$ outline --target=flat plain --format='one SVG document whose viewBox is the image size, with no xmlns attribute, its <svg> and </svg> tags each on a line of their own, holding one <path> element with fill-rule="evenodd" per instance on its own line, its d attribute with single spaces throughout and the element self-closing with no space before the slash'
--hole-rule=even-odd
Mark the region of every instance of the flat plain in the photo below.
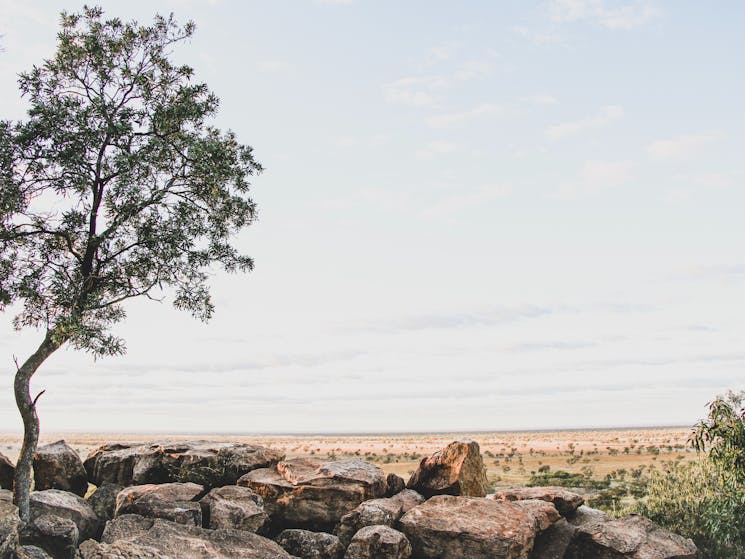
<svg viewBox="0 0 745 559">
<path fill-rule="evenodd" d="M 420 460 L 456 439 L 472 439 L 479 442 L 489 478 L 495 487 L 524 485 L 539 468 L 548 466 L 551 471 L 561 470 L 588 475 L 594 479 L 601 479 L 615 470 L 624 469 L 629 471 L 642 467 L 650 468 L 667 461 L 688 461 L 696 456 L 687 443 L 691 429 L 686 427 L 645 428 L 473 433 L 410 434 L 322 435 L 261 435 L 92 433 L 51 433 L 42 435 L 41 444 L 63 439 L 79 452 L 83 460 L 92 449 L 109 442 L 145 442 L 159 440 L 196 440 L 229 441 L 258 444 L 283 450 L 288 458 L 305 456 L 327 459 L 359 458 L 379 465 L 384 471 L 396 473 L 406 478 L 415 470 Z M 0 451 L 12 460 L 16 459 L 21 441 L 20 434 L 0 433 Z"/>
</svg>

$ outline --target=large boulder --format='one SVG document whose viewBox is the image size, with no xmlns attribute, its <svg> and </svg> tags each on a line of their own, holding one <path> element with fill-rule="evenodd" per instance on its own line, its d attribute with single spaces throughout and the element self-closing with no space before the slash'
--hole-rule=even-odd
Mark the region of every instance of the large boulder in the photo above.
<svg viewBox="0 0 745 559">
<path fill-rule="evenodd" d="M 202 518 L 201 505 L 194 501 L 204 493 L 203 486 L 192 483 L 166 483 L 131 486 L 120 491 L 116 498 L 116 505 L 115 516 L 126 514 L 138 514 L 146 517 L 161 518 L 182 524 L 188 524 L 202 527 Z"/>
<path fill-rule="evenodd" d="M 203 526 L 210 529 L 231 528 L 256 532 L 260 532 L 270 519 L 264 510 L 263 499 L 249 488 L 240 486 L 225 486 L 218 488 L 214 488 L 200 500 L 200 504 L 202 512 Z"/>
<path fill-rule="evenodd" d="M 335 530 L 336 534 L 344 544 L 348 545 L 354 535 L 363 527 L 377 525 L 383 525 L 391 527 L 409 510 L 423 503 L 425 499 L 415 491 L 407 489 L 389 498 L 374 499 L 363 502 L 351 512 L 343 516 Z"/>
<path fill-rule="evenodd" d="M 139 445 L 131 444 L 106 444 L 91 452 L 84 463 L 89 481 L 98 486 L 104 482 L 115 483 L 123 486 L 173 482 L 193 482 L 209 488 L 235 484 L 241 476 L 255 469 L 270 467 L 284 458 L 284 454 L 276 450 L 256 445 L 233 443 L 217 443 L 204 441 L 186 442 L 169 442 L 165 441 Z"/>
<path fill-rule="evenodd" d="M 536 532 L 536 522 L 533 516 L 514 503 L 478 498 L 442 495 L 433 497 L 424 503 L 408 511 L 399 522 L 400 527 L 413 547 L 413 556 L 419 559 L 525 559 L 532 548 Z"/>
<path fill-rule="evenodd" d="M 12 490 L 14 481 L 15 467 L 13 463 L 4 455 L 0 452 L 0 489 L 5 489 Z"/>
<path fill-rule="evenodd" d="M 529 559 L 563 559 L 576 531 L 576 527 L 572 526 L 565 518 L 561 518 L 546 530 L 538 534 L 535 539 L 534 546 L 529 556 Z"/>
<path fill-rule="evenodd" d="M 556 508 L 552 503 L 541 500 L 535 499 L 533 500 L 523 500 L 514 502 L 515 505 L 521 508 L 531 516 L 534 520 L 536 532 L 541 532 L 547 530 L 556 522 L 562 518 Z"/>
<path fill-rule="evenodd" d="M 312 532 L 307 530 L 297 529 L 288 529 L 282 531 L 276 539 L 277 543 L 291 555 L 301 559 L 343 559 L 345 549 L 338 537 L 328 533 L 320 532 Z"/>
<path fill-rule="evenodd" d="M 386 477 L 386 485 L 387 487 L 385 497 L 391 497 L 402 491 L 406 488 L 406 481 L 402 478 L 394 473 L 388 473 Z"/>
<path fill-rule="evenodd" d="M 251 532 L 231 529 L 209 530 L 194 526 L 188 526 L 161 519 L 146 518 L 138 515 L 124 515 L 114 519 L 108 523 L 101 539 L 101 543 L 110 545 L 117 544 L 126 548 L 125 544 L 132 544 L 140 549 L 154 549 L 153 555 L 122 555 L 127 558 L 144 557 L 161 557 L 187 559 L 292 559 L 277 543 Z M 117 557 L 114 555 L 103 555 L 100 557 Z"/>
<path fill-rule="evenodd" d="M 66 444 L 64 439 L 56 442 L 38 447 L 33 459 L 34 481 L 35 490 L 57 489 L 74 493 L 82 497 L 87 493 L 88 487 L 87 474 L 80 458 L 76 451 Z"/>
<path fill-rule="evenodd" d="M 484 497 L 487 493 L 489 486 L 483 461 L 478 443 L 471 440 L 460 440 L 451 443 L 445 448 L 421 460 L 417 470 L 412 475 L 407 483 L 407 487 L 415 490 L 427 498 L 436 495 L 446 495 Z"/>
<path fill-rule="evenodd" d="M 98 517 L 104 522 L 108 521 L 114 517 L 116 508 L 116 499 L 119 492 L 124 488 L 120 485 L 104 482 L 101 486 L 97 487 L 95 491 L 86 498 L 88 502 Z"/>
<path fill-rule="evenodd" d="M 100 532 L 102 524 L 87 501 L 75 494 L 59 490 L 49 489 L 50 490 L 35 491 L 30 494 L 30 510 L 32 519 L 44 515 L 49 515 L 72 520 L 77 525 L 80 541 L 96 537 Z"/>
<path fill-rule="evenodd" d="M 366 500 L 382 497 L 386 490 L 386 478 L 384 472 L 376 466 L 356 459 L 325 462 L 302 458 L 279 462 L 275 467 L 255 470 L 242 477 L 237 484 L 248 487 L 263 497 L 265 508 L 275 528 L 302 528 L 319 531 L 331 531 L 342 517 Z"/>
<path fill-rule="evenodd" d="M 344 559 L 410 559 L 412 552 L 411 545 L 404 534 L 387 526 L 378 525 L 364 527 L 355 534 L 345 554 Z"/>
<path fill-rule="evenodd" d="M 574 516 L 575 512 L 584 502 L 584 498 L 580 495 L 569 491 L 561 487 L 546 486 L 548 487 L 525 487 L 512 489 L 499 492 L 489 497 L 498 500 L 511 501 L 534 500 L 540 500 L 552 503 L 563 517 L 570 517 Z"/>
<path fill-rule="evenodd" d="M 79 532 L 76 524 L 70 519 L 46 514 L 33 517 L 30 522 L 24 526 L 20 532 L 20 543 L 25 546 L 33 546 L 41 549 L 56 559 L 74 559 L 79 540 Z"/>
<path fill-rule="evenodd" d="M 0 549 L 7 538 L 14 533 L 19 525 L 18 508 L 12 503 L 12 495 L 10 491 L 0 489 Z"/>
<path fill-rule="evenodd" d="M 567 559 L 696 559 L 697 549 L 693 541 L 668 531 L 643 516 L 632 515 L 623 518 L 606 522 L 591 522 L 578 527 L 566 555 Z"/>
</svg>

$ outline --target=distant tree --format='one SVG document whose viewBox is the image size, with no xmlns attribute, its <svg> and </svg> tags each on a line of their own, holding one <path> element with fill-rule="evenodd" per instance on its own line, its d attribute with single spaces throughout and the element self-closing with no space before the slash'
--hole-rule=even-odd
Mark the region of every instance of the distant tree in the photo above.
<svg viewBox="0 0 745 559">
<path fill-rule="evenodd" d="M 29 520 L 30 472 L 40 430 L 35 398 L 30 393 L 30 379 L 45 360 L 65 343 L 98 356 L 124 353 L 124 342 L 109 331 L 112 325 L 126 318 L 122 303 L 133 297 L 154 298 L 165 287 L 174 291 L 174 305 L 205 321 L 213 314 L 207 273 L 214 264 L 229 272 L 251 270 L 252 261 L 232 245 L 233 234 L 255 219 L 255 205 L 248 196 L 250 176 L 262 170 L 249 147 L 240 144 L 232 131 L 224 132 L 208 124 L 218 108 L 218 100 L 205 84 L 194 82 L 192 68 L 171 63 L 171 47 L 194 34 L 193 22 L 180 27 L 172 17 L 156 17 L 151 27 L 104 17 L 101 8 L 86 8 L 80 13 L 63 13 L 55 57 L 19 76 L 20 90 L 30 105 L 26 122 L 0 122 L 0 306 L 15 305 L 14 327 L 42 329 L 44 339 L 29 358 L 16 366 L 14 394 L 24 424 L 24 437 L 16 472 L 14 498 L 23 521 Z"/>
</svg>

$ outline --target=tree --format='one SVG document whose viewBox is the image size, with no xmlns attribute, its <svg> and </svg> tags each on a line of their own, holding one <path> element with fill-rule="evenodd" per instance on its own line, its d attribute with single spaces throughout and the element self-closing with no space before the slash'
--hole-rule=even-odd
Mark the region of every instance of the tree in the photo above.
<svg viewBox="0 0 745 559">
<path fill-rule="evenodd" d="M 125 318 L 124 301 L 136 297 L 161 298 L 164 289 L 174 293 L 173 305 L 205 321 L 213 314 L 207 274 L 214 265 L 230 272 L 251 270 L 253 262 L 234 247 L 233 235 L 255 219 L 255 205 L 249 197 L 249 177 L 261 170 L 249 147 L 240 144 L 232 131 L 223 132 L 208 123 L 218 108 L 218 98 L 203 84 L 194 81 L 191 67 L 174 65 L 169 59 L 173 45 L 193 35 L 193 22 L 180 27 L 172 17 L 156 17 L 151 27 L 104 17 L 101 8 L 85 8 L 78 14 L 62 13 L 56 56 L 19 77 L 20 90 L 30 105 L 26 122 L 0 122 L 0 305 L 15 304 L 19 311 L 13 320 L 16 328 L 33 327 L 45 333 L 36 351 L 17 367 L 13 389 L 24 427 L 24 437 L 16 471 L 14 498 L 23 521 L 29 520 L 30 471 L 40 429 L 35 399 L 30 392 L 30 379 L 45 360 L 65 343 L 98 357 L 124 353 L 124 342 L 111 333 L 111 326 Z"/>
<path fill-rule="evenodd" d="M 723 474 L 733 477 L 736 481 L 745 484 L 745 392 L 728 391 L 726 395 L 717 397 L 708 404 L 709 410 L 708 418 L 700 421 L 694 426 L 691 441 L 695 449 L 700 452 L 708 452 L 708 457 Z"/>
</svg>

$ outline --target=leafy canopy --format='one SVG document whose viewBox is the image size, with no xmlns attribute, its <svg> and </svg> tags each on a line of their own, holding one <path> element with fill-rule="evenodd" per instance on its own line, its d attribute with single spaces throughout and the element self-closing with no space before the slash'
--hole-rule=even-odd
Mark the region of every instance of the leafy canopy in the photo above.
<svg viewBox="0 0 745 559">
<path fill-rule="evenodd" d="M 230 272 L 252 269 L 252 260 L 238 252 L 231 242 L 235 232 L 255 220 L 255 205 L 248 195 L 250 175 L 261 172 L 250 147 L 239 144 L 233 132 L 222 132 L 208 123 L 218 110 L 218 99 L 203 83 L 194 82 L 193 69 L 170 62 L 171 47 L 194 33 L 193 22 L 179 27 L 172 17 L 156 17 L 151 27 L 104 17 L 101 9 L 85 7 L 80 14 L 62 13 L 56 56 L 19 77 L 20 90 L 30 105 L 26 122 L 0 121 L 0 307 L 18 301 L 21 310 L 13 322 L 17 328 L 28 326 L 47 329 L 57 341 L 100 355 L 123 352 L 123 342 L 109 333 L 110 326 L 125 317 L 122 302 L 137 296 L 153 297 L 165 286 L 175 290 L 174 305 L 205 321 L 214 312 L 207 283 L 209 270 L 214 264 Z"/>
</svg>

